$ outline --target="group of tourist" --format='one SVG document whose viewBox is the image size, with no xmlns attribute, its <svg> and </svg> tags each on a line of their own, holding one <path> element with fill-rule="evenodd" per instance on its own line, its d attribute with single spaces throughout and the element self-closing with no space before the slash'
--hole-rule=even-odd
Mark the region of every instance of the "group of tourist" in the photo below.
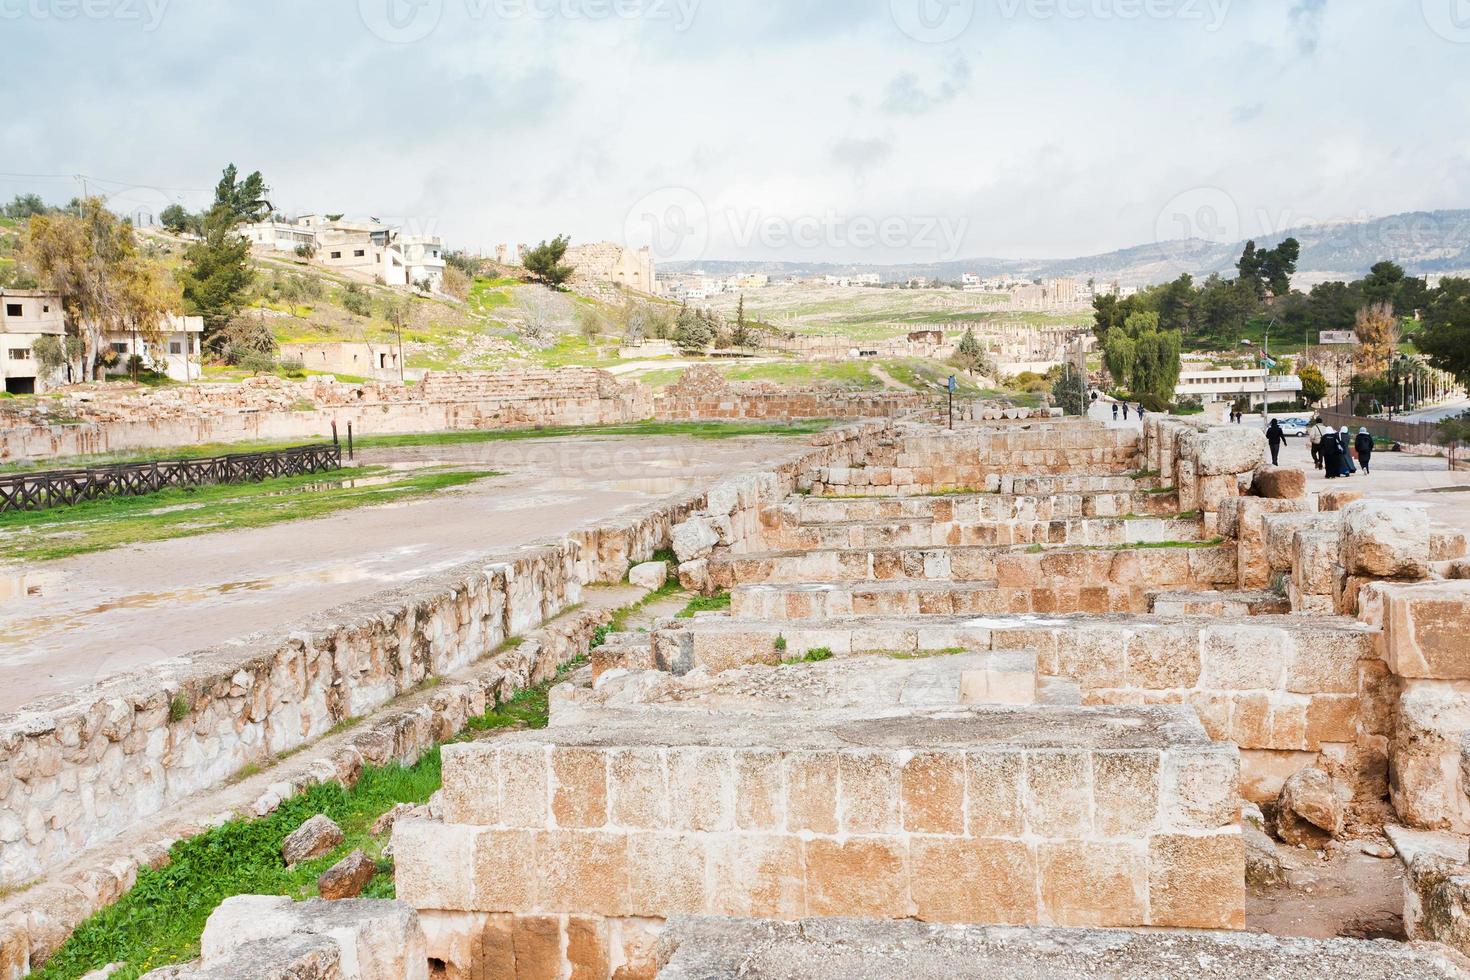
<svg viewBox="0 0 1470 980">
<path fill-rule="evenodd" d="M 1361 428 L 1355 437 L 1348 426 L 1343 426 L 1340 431 L 1325 425 L 1320 417 L 1314 417 L 1308 432 L 1311 453 L 1315 468 L 1324 471 L 1327 479 L 1331 479 L 1350 476 L 1357 472 L 1354 459 L 1362 465 L 1362 472 L 1366 475 L 1371 473 L 1371 461 L 1375 448 L 1375 440 L 1366 427 Z M 1275 447 L 1273 443 L 1273 461 L 1275 456 Z M 1272 438 L 1268 430 L 1268 441 Z"/>
</svg>

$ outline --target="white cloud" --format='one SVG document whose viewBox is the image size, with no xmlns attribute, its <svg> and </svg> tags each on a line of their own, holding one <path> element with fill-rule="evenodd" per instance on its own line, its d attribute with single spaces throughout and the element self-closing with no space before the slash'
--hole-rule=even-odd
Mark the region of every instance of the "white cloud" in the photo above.
<svg viewBox="0 0 1470 980">
<path fill-rule="evenodd" d="M 789 226 L 813 219 L 846 227 L 946 220 L 963 232 L 965 254 L 1040 257 L 1093 253 L 1152 240 L 1165 204 L 1197 188 L 1215 189 L 1235 203 L 1244 234 L 1271 232 L 1290 216 L 1324 219 L 1470 204 L 1470 143 L 1453 121 L 1470 111 L 1467 49 L 1380 0 L 1236 1 L 1220 6 L 1221 21 L 1103 17 L 1104 0 L 1070 4 L 1086 17 L 1045 16 L 1059 5 L 979 1 L 970 27 L 950 44 L 922 44 L 896 27 L 884 0 L 665 0 L 673 18 L 588 17 L 570 0 L 570 16 L 474 16 L 485 0 L 443 0 L 442 21 L 419 43 L 389 44 L 363 26 L 355 3 L 250 2 L 172 2 L 155 32 L 124 22 L 7 21 L 7 74 L 15 91 L 2 121 L 9 171 L 86 174 L 154 185 L 198 204 L 204 195 L 171 188 L 209 188 L 226 161 L 266 172 L 278 206 L 412 217 L 460 246 L 485 248 L 567 232 L 579 240 L 622 236 L 632 204 L 665 188 L 688 189 L 713 216 L 758 214 Z M 855 246 L 851 235 L 841 237 L 842 259 L 881 262 L 932 258 L 915 236 Z M 709 254 L 813 258 L 813 248 L 713 233 Z M 75 187 L 0 178 L 0 195 L 35 190 L 68 197 Z M 1385 75 L 1414 78 L 1412 92 L 1381 84 Z"/>
</svg>

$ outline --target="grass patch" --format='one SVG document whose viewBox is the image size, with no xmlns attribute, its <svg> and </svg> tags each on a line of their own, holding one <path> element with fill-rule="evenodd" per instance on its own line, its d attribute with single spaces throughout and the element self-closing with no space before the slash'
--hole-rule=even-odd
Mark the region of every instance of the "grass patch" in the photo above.
<svg viewBox="0 0 1470 980">
<path fill-rule="evenodd" d="M 508 700 L 499 704 L 484 714 L 470 719 L 460 740 L 470 737 L 468 733 L 494 731 L 512 728 L 545 729 L 549 723 L 549 692 L 552 687 L 566 680 L 569 675 L 589 662 L 587 657 L 579 656 L 562 665 L 553 678 L 539 685 L 519 691 Z"/>
<path fill-rule="evenodd" d="M 176 696 L 171 700 L 168 718 L 171 724 L 184 720 L 191 713 L 192 705 L 188 698 L 181 694 Z"/>
<path fill-rule="evenodd" d="M 322 517 L 348 509 L 402 500 L 465 485 L 498 474 L 488 471 L 428 471 L 389 477 L 371 486 L 348 486 L 350 482 L 381 473 L 377 468 L 355 468 L 328 473 L 285 478 L 254 483 L 175 489 L 140 497 L 115 498 L 33 512 L 16 512 L 0 515 L 0 560 L 46 561 L 123 546 Z"/>
<path fill-rule="evenodd" d="M 966 654 L 970 651 L 963 647 L 950 647 L 936 650 L 923 650 L 907 652 L 897 651 L 884 654 L 887 658 L 903 661 L 920 660 Z"/>
<path fill-rule="evenodd" d="M 226 898 L 243 894 L 286 895 L 298 900 L 316 895 L 316 877 L 352 850 L 360 848 L 378 861 L 379 871 L 363 897 L 393 898 L 392 864 L 381 857 L 385 840 L 372 837 L 370 830 L 377 818 L 398 803 L 424 803 L 440 784 L 440 756 L 436 748 L 411 767 L 366 767 L 356 785 L 349 790 L 336 783 L 321 784 L 288 801 L 269 817 L 251 821 L 232 821 L 172 847 L 170 864 L 161 870 L 140 870 L 136 885 L 114 905 L 87 919 L 37 975 L 34 980 L 71 980 L 115 962 L 125 963 L 113 980 L 133 980 L 152 969 L 193 959 L 199 955 L 199 940 L 207 917 Z M 344 829 L 345 841 L 326 856 L 289 869 L 282 863 L 280 848 L 283 838 L 308 818 L 324 812 Z"/>
<path fill-rule="evenodd" d="M 676 618 L 685 619 L 692 619 L 697 613 L 728 611 L 731 606 L 731 595 L 727 592 L 721 592 L 713 596 L 695 596 L 683 610 L 676 614 Z"/>
<path fill-rule="evenodd" d="M 782 665 L 788 666 L 793 665 L 825 662 L 834 658 L 834 652 L 828 647 L 818 647 L 810 650 L 802 656 L 782 661 Z"/>
</svg>

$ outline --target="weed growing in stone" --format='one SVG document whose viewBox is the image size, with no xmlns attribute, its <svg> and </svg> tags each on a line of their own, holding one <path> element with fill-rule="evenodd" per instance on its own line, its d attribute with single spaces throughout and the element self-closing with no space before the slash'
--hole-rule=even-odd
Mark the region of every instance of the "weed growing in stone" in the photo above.
<svg viewBox="0 0 1470 980">
<path fill-rule="evenodd" d="M 810 649 L 804 656 L 782 661 L 783 665 L 792 665 L 824 662 L 834 658 L 834 653 L 830 648 L 824 647 Z"/>
<path fill-rule="evenodd" d="M 173 846 L 170 865 L 158 870 L 141 869 L 135 886 L 114 905 L 87 919 L 36 976 L 36 980 L 71 980 L 112 963 L 126 964 L 113 978 L 131 980 L 155 968 L 192 959 L 199 954 L 199 941 L 206 918 L 227 897 L 244 894 L 286 895 L 299 900 L 314 896 L 317 876 L 358 847 L 378 861 L 379 871 L 363 897 L 390 898 L 394 895 L 390 862 L 381 857 L 387 834 L 377 839 L 370 834 L 373 822 L 399 802 L 424 803 L 440 784 L 440 760 L 437 748 L 411 766 L 366 767 L 356 785 L 349 790 L 336 783 L 321 784 L 286 802 L 272 815 L 258 820 L 230 822 Z M 346 840 L 326 856 L 288 869 L 280 857 L 282 839 L 308 818 L 322 812 L 341 825 Z"/>
<path fill-rule="evenodd" d="M 707 612 L 728 611 L 731 606 L 731 595 L 727 592 L 721 592 L 713 596 L 698 596 L 691 600 L 684 610 L 676 614 L 676 618 L 687 619 L 693 618 L 698 613 Z"/>
</svg>

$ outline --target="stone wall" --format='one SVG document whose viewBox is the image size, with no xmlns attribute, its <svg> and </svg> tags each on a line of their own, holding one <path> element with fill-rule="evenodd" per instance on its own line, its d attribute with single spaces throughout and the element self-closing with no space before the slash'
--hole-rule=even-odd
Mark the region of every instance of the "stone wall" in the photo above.
<svg viewBox="0 0 1470 980">
<path fill-rule="evenodd" d="M 1145 421 L 1142 449 L 1145 470 L 1158 479 L 1162 486 L 1175 488 L 1181 509 L 1206 514 L 1207 528 L 1225 500 L 1240 496 L 1248 489 L 1256 471 L 1266 458 L 1267 446 L 1264 433 L 1249 427 L 1221 425 L 1150 414 Z"/>
<path fill-rule="evenodd" d="M 698 366 L 686 370 L 676 382 L 659 394 L 654 404 L 654 416 L 661 421 L 718 420 L 751 420 L 891 418 L 926 407 L 931 399 L 917 392 L 866 392 L 832 388 L 796 388 L 765 383 L 737 383 L 728 381 L 713 367 Z"/>
<path fill-rule="evenodd" d="M 291 381 L 263 377 L 236 384 L 202 384 L 159 389 L 142 394 L 109 398 L 93 394 L 77 395 L 0 416 L 0 460 L 33 459 L 262 439 L 329 440 L 334 421 L 343 440 L 350 422 L 357 436 L 454 430 L 614 424 L 641 421 L 653 416 L 652 392 L 643 385 L 618 381 L 604 372 L 581 368 L 555 370 L 517 370 L 480 374 L 429 374 L 419 385 L 345 384 L 321 380 Z"/>
</svg>

